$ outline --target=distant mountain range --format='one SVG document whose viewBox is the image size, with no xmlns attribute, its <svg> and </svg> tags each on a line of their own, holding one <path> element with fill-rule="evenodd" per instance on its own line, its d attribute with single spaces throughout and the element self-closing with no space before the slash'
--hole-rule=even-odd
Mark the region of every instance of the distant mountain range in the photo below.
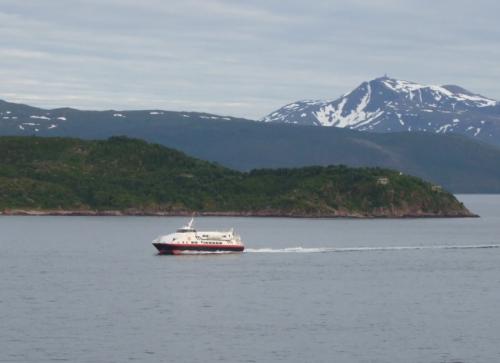
<svg viewBox="0 0 500 363">
<path fill-rule="evenodd" d="M 263 122 L 285 123 L 301 125 L 330 126 L 353 129 L 361 131 L 384 132 L 420 131 L 444 134 L 454 132 L 500 146 L 500 103 L 492 99 L 474 93 L 455 85 L 433 86 L 384 77 L 361 83 L 357 88 L 337 99 L 321 101 L 315 100 L 306 100 L 294 102 L 283 107 L 263 118 Z"/>
<path fill-rule="evenodd" d="M 84 111 L 66 108 L 49 110 L 1 101 L 0 106 L 0 135 L 36 135 L 42 137 L 55 136 L 74 137 L 88 139 L 102 139 L 119 135 L 143 139 L 181 150 L 194 157 L 217 162 L 232 169 L 245 170 L 261 168 L 298 167 L 312 165 L 380 166 L 397 170 L 442 185 L 445 189 L 455 192 L 469 192 L 500 193 L 500 148 L 477 141 L 461 135 L 418 132 L 373 133 L 333 127 L 299 126 L 286 123 L 265 123 L 230 117 L 201 113 L 153 110 L 137 111 Z"/>
<path fill-rule="evenodd" d="M 79 130 L 97 122 L 97 128 L 106 127 L 107 124 L 117 125 L 138 122 L 143 122 L 147 125 L 153 125 L 175 119 L 195 120 L 204 122 L 212 120 L 233 121 L 245 120 L 245 119 L 226 116 L 221 116 L 208 113 L 192 112 L 181 112 L 158 110 L 143 110 L 121 111 L 112 110 L 98 111 L 88 111 L 69 108 L 44 109 L 22 104 L 14 103 L 0 100 L 0 135 L 40 135 L 49 136 L 58 132 L 74 132 L 75 128 Z M 89 124 L 85 124 L 88 120 Z"/>
</svg>

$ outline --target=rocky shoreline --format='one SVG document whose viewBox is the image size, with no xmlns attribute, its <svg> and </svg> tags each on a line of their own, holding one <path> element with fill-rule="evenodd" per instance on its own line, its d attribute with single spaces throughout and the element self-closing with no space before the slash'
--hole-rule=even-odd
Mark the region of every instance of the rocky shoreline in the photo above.
<svg viewBox="0 0 500 363">
<path fill-rule="evenodd" d="M 170 217 L 207 216 L 230 217 L 264 217 L 287 218 L 341 218 L 364 219 L 393 219 L 416 218 L 471 218 L 480 217 L 466 209 L 459 211 L 456 210 L 447 212 L 432 213 L 420 211 L 390 210 L 383 210 L 365 214 L 357 212 L 353 212 L 341 210 L 328 213 L 315 213 L 287 212 L 271 210 L 259 211 L 245 211 L 241 212 L 231 211 L 211 211 L 203 212 L 181 211 L 148 211 L 132 209 L 120 211 L 120 210 L 37 210 L 14 209 L 9 209 L 0 211 L 0 215 L 9 216 L 104 216 L 147 216 Z"/>
</svg>

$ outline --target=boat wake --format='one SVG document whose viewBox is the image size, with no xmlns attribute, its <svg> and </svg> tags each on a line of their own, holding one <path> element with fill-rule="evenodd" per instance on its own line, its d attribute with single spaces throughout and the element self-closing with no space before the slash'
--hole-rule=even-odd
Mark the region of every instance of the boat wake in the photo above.
<svg viewBox="0 0 500 363">
<path fill-rule="evenodd" d="M 246 253 L 317 253 L 340 252 L 354 252 L 377 251 L 393 251 L 416 250 L 435 250 L 458 249 L 483 249 L 500 248 L 500 244 L 488 244 L 486 245 L 448 245 L 426 246 L 391 246 L 369 247 L 349 247 L 345 248 L 323 247 L 312 248 L 300 247 L 293 247 L 276 249 L 274 248 L 257 248 L 259 249 L 248 248 L 243 251 Z"/>
</svg>

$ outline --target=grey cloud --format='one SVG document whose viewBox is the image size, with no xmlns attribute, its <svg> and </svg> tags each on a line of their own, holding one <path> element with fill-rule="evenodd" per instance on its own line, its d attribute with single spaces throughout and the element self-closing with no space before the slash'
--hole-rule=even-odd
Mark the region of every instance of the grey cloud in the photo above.
<svg viewBox="0 0 500 363">
<path fill-rule="evenodd" d="M 494 1 L 479 0 L 473 3 L 447 0 L 439 1 L 422 0 L 286 1 L 250 0 L 246 1 L 202 0 L 171 1 L 159 0 L 44 0 L 0 0 L 0 35 L 3 41 L 0 50 L 0 97 L 42 106 L 70 106 L 86 108 L 161 108 L 204 111 L 255 118 L 296 99 L 309 98 L 334 98 L 367 79 L 387 73 L 396 77 L 428 83 L 457 83 L 491 97 L 500 98 L 498 61 L 500 54 L 500 29 L 496 19 L 500 6 Z"/>
</svg>

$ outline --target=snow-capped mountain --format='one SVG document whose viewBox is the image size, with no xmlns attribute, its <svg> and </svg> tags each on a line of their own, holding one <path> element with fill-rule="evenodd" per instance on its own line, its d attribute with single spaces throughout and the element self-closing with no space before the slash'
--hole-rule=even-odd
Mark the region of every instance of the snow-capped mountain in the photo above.
<svg viewBox="0 0 500 363">
<path fill-rule="evenodd" d="M 335 100 L 304 100 L 289 104 L 263 118 L 261 121 L 307 125 L 330 126 L 354 129 L 361 131 L 383 132 L 416 131 L 440 133 L 455 132 L 471 136 L 495 144 L 500 144 L 500 103 L 492 99 L 476 94 L 454 85 L 435 86 L 394 79 L 384 76 L 362 84 L 352 91 Z"/>
</svg>

